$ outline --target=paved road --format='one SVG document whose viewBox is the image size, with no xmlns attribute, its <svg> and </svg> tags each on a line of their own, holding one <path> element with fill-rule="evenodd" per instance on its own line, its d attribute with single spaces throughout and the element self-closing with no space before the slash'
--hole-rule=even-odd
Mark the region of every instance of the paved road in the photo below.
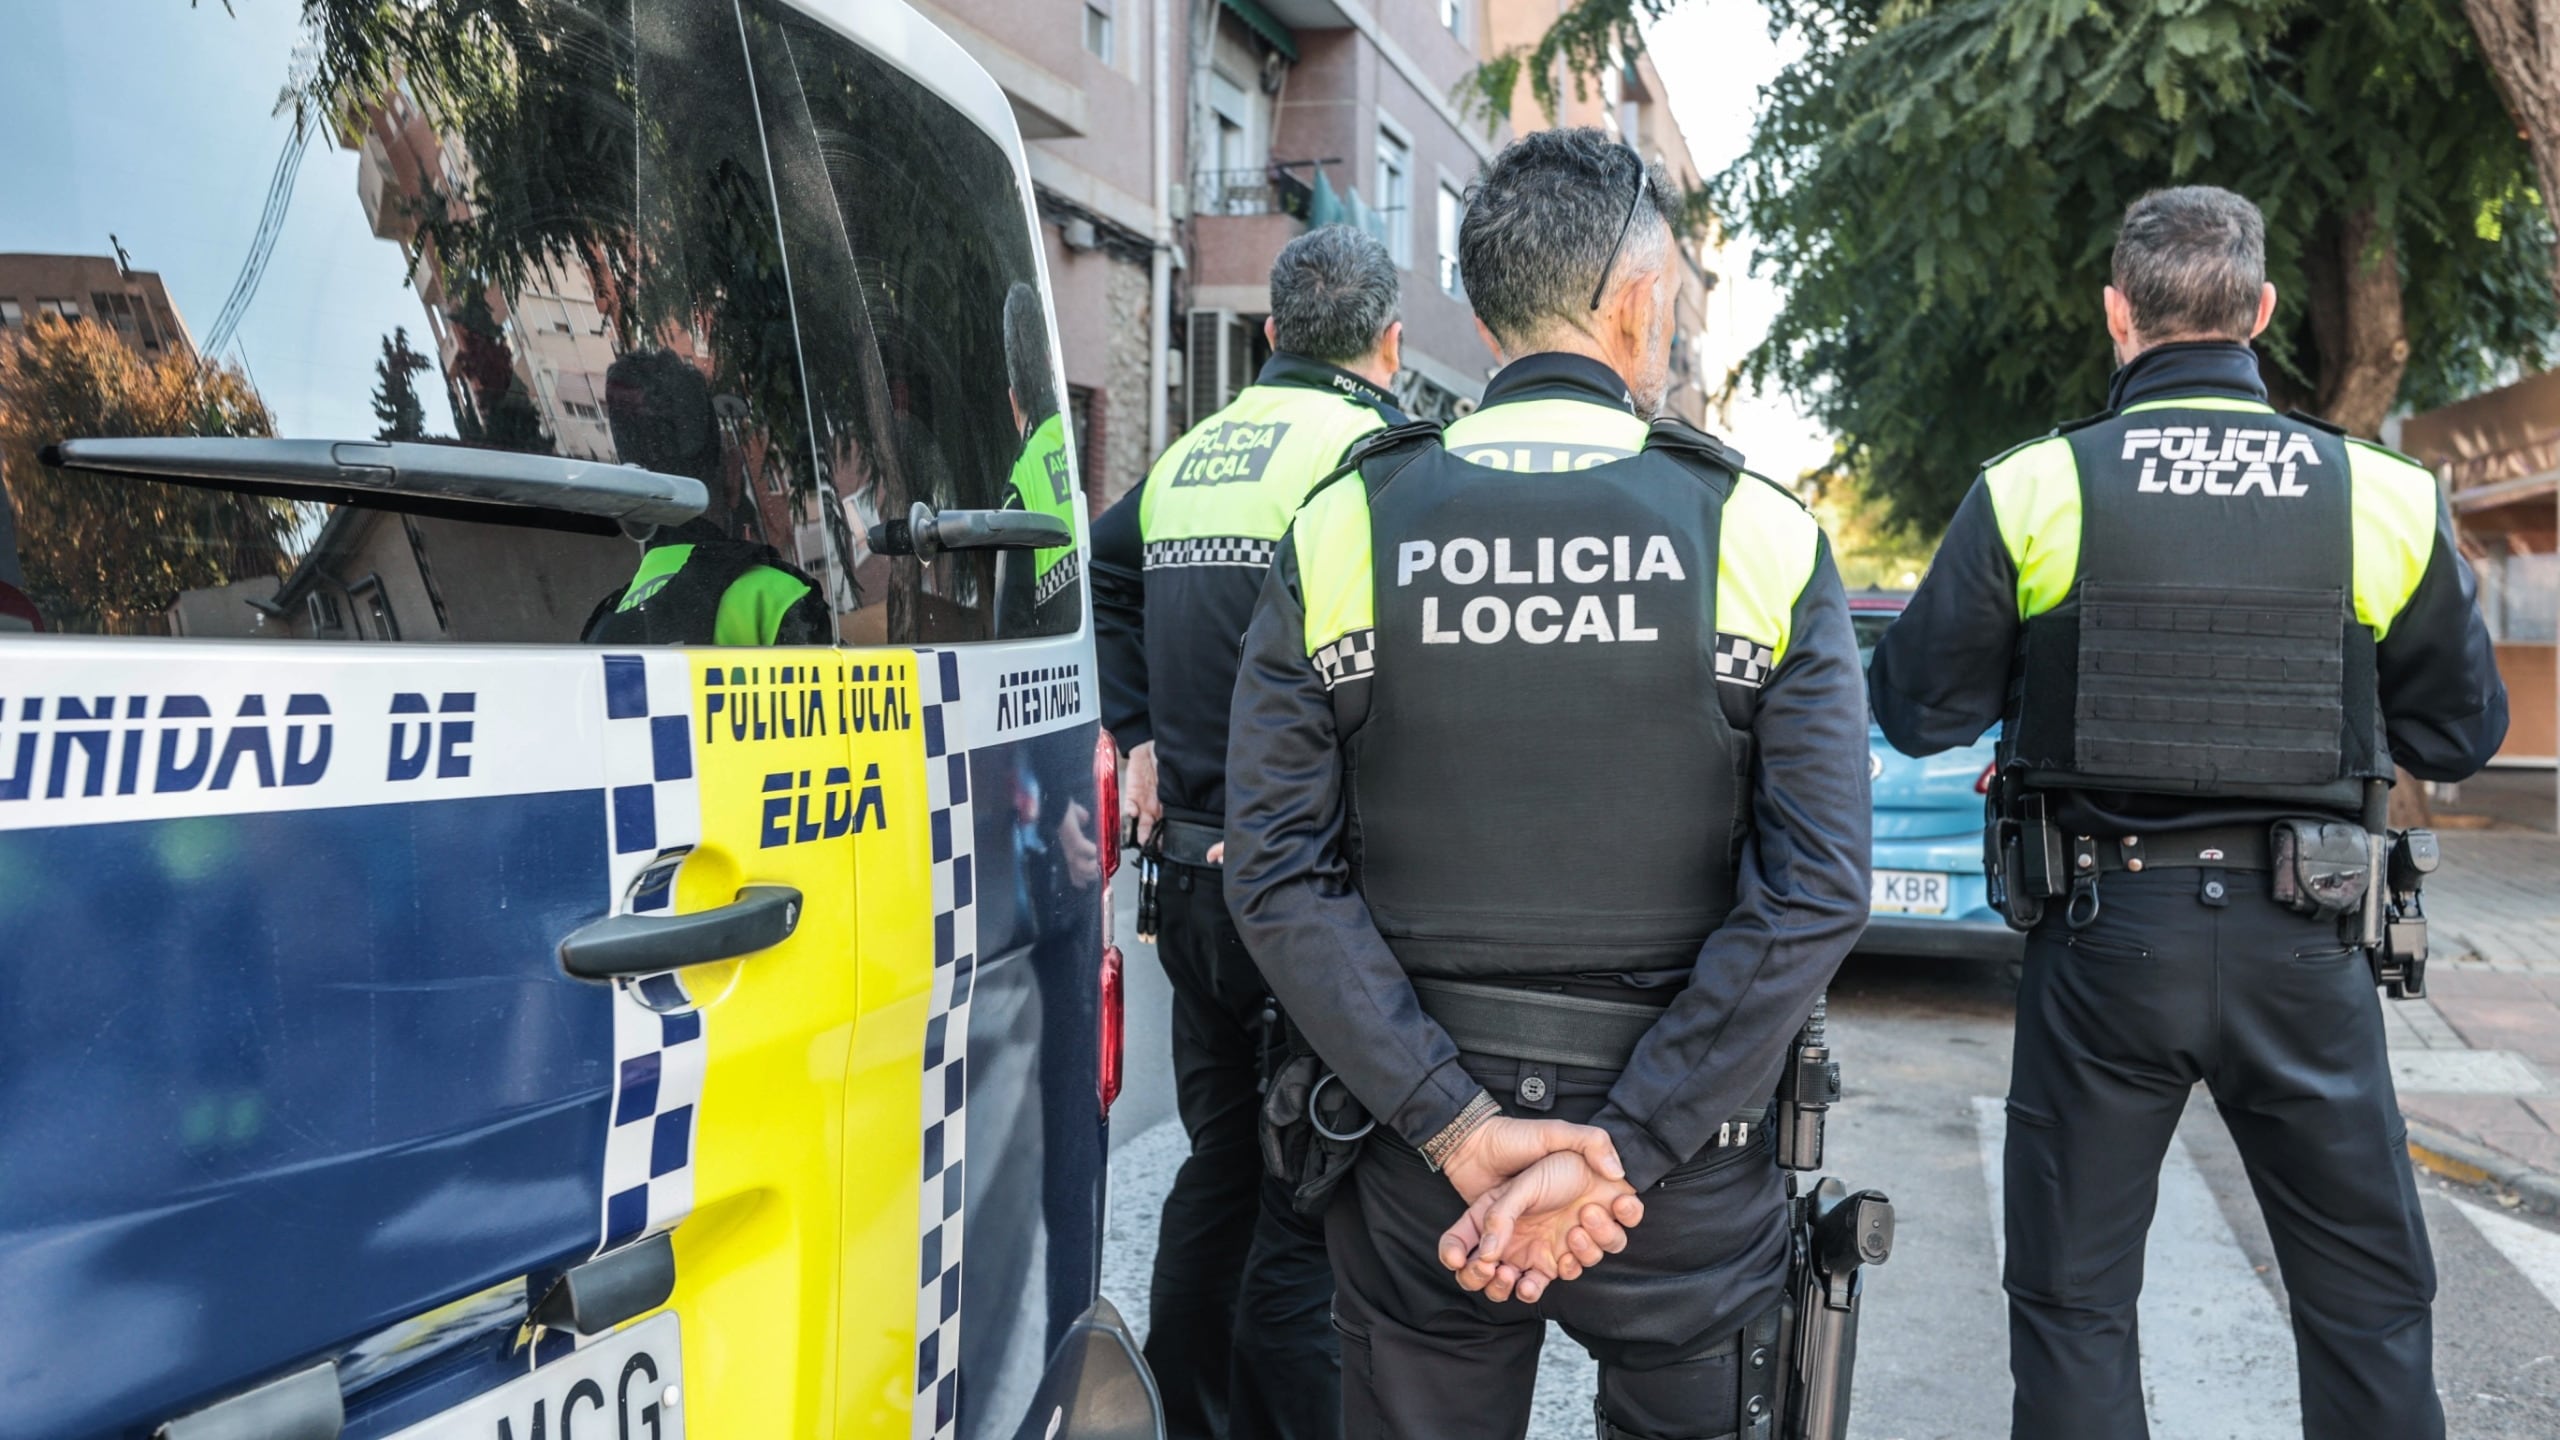
<svg viewBox="0 0 2560 1440">
<path fill-rule="evenodd" d="M 1893 1262 L 1871 1276 L 1852 1433 L 1864 1440 L 1925 1440 L 2005 1434 L 2008 1398 L 2004 1307 L 1998 1290 L 1997 1161 L 2009 1048 L 2009 998 L 1998 969 L 1945 962 L 1857 958 L 1833 989 L 1833 1027 L 1851 1095 L 1832 1115 L 1830 1169 L 1854 1184 L 1883 1187 L 1895 1198 L 1900 1232 Z M 2200 1093 L 2171 1152 L 2150 1248 L 2143 1317 L 2153 1432 L 2167 1440 L 2272 1440 L 2300 1435 L 2284 1296 L 2243 1172 L 2218 1117 Z M 2452 1435 L 2479 1440 L 2540 1440 L 2560 1433 L 2560 1232 L 2421 1177 L 2441 1280 L 2437 1320 L 2439 1376 Z M 1154 1216 L 1185 1141 L 1172 1119 L 1163 977 L 1146 948 L 1130 945 L 1129 1086 L 1116 1110 L 1112 1218 L 1103 1285 L 1143 1335 Z M 1554 1336 L 1541 1369 L 1535 1440 L 1577 1440 L 1589 1434 L 1589 1366 L 1576 1348 Z"/>
</svg>

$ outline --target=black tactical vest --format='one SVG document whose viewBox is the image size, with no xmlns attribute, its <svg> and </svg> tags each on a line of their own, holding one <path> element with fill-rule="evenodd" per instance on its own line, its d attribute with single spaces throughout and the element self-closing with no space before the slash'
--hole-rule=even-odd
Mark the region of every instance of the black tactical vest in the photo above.
<svg viewBox="0 0 2560 1440">
<path fill-rule="evenodd" d="M 1361 466 L 1370 497 L 1377 656 L 1365 717 L 1344 741 L 1355 881 L 1383 936 L 1409 973 L 1457 978 L 1684 970 L 1734 903 L 1735 873 L 1748 820 L 1750 738 L 1726 713 L 1715 666 L 1717 548 L 1723 507 L 1736 477 L 1712 439 L 1657 430 L 1645 454 L 1569 474 L 1500 472 L 1457 459 L 1432 439 L 1387 446 Z"/>
<path fill-rule="evenodd" d="M 584 643 L 614 645 L 713 645 L 720 604 L 732 584 L 752 570 L 769 566 L 799 576 L 769 544 L 725 539 L 692 541 L 693 551 L 682 567 L 629 609 L 617 609 L 627 591 L 608 596 L 590 617 L 582 637 Z"/>
<path fill-rule="evenodd" d="M 2354 810 L 2365 779 L 2393 773 L 2380 723 L 2374 636 L 2355 616 L 2349 455 L 2341 435 L 2303 420 L 2270 413 L 2172 406 L 2117 415 L 2068 431 L 2081 497 L 2081 549 L 2073 588 L 2055 608 L 2026 621 L 2001 750 L 2033 786 L 2274 800 Z"/>
</svg>

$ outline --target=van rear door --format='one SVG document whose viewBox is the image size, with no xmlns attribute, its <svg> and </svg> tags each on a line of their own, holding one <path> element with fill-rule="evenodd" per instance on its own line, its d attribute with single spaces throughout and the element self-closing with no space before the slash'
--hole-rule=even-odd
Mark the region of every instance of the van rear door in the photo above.
<svg viewBox="0 0 2560 1440">
<path fill-rule="evenodd" d="M 740 1 L 792 270 L 812 410 L 843 510 L 863 522 L 929 511 L 1024 511 L 1068 522 L 1073 543 L 919 556 L 867 551 L 858 578 L 888 595 L 875 629 L 849 626 L 850 639 L 916 646 L 929 845 L 905 872 L 861 852 L 866 995 L 857 1104 L 920 1104 L 923 1152 L 902 1174 L 885 1143 L 857 1156 L 847 1180 L 847 1255 L 874 1256 L 905 1225 L 899 1256 L 913 1266 L 913 1331 L 882 1330 L 877 1295 L 849 1285 L 842 1297 L 847 1397 L 897 1394 L 918 1438 L 1072 1434 L 1079 1417 L 1056 1381 L 1096 1306 L 1106 1131 L 1100 1076 L 1103 1040 L 1102 815 L 1095 788 L 1097 685 L 1083 571 L 1086 502 L 1047 298 L 1047 248 L 1014 118 L 1002 91 L 953 42 L 901 6 Z M 889 1003 L 910 974 L 927 980 L 921 1024 Z M 898 1090 L 900 1071 L 922 1077 L 918 1093 Z"/>
</svg>

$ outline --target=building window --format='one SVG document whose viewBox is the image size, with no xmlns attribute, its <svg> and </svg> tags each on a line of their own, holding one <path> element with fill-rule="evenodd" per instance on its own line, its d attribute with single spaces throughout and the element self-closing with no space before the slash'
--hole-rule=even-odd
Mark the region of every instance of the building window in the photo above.
<svg viewBox="0 0 2560 1440">
<path fill-rule="evenodd" d="M 18 329 L 24 327 L 24 314 L 19 302 L 14 298 L 0 298 L 0 328 Z"/>
<path fill-rule="evenodd" d="M 1463 211 L 1462 197 L 1455 188 L 1444 183 L 1438 189 L 1436 216 L 1439 284 L 1444 293 L 1454 297 L 1463 297 L 1463 287 L 1459 261 L 1459 237 Z"/>
<path fill-rule="evenodd" d="M 392 611 L 380 574 L 370 574 L 349 588 L 349 597 L 354 603 L 361 618 L 357 628 L 361 632 L 369 632 L 372 639 L 397 642 L 401 637 L 398 624 Z"/>
<path fill-rule="evenodd" d="M 1084 43 L 1089 52 L 1108 64 L 1114 61 L 1113 15 L 1110 0 L 1085 0 L 1083 16 Z"/>
<path fill-rule="evenodd" d="M 1451 33 L 1462 41 L 1467 38 L 1467 14 L 1469 0 L 1438 0 L 1438 11 L 1441 24 Z"/>
<path fill-rule="evenodd" d="M 1253 134 L 1253 106 L 1244 85 L 1223 72 L 1211 70 L 1206 86 L 1209 171 L 1201 177 L 1195 204 L 1204 214 L 1263 214 L 1262 198 L 1266 195 L 1265 155 L 1256 155 Z"/>
<path fill-rule="evenodd" d="M 317 637 L 339 636 L 347 633 L 342 612 L 336 596 L 325 590 L 315 588 L 306 595 L 306 609 L 312 633 Z"/>
<path fill-rule="evenodd" d="M 1411 266 L 1411 148 L 1409 142 L 1382 127 L 1377 138 L 1375 185 L 1378 209 L 1384 224 L 1383 240 L 1399 267 Z"/>
</svg>

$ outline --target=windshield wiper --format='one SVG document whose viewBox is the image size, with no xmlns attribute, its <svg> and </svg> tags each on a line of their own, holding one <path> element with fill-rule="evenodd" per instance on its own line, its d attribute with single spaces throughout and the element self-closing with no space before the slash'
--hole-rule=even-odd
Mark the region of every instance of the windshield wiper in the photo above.
<svg viewBox="0 0 2560 1440">
<path fill-rule="evenodd" d="M 128 475 L 230 491 L 470 519 L 601 530 L 606 522 L 628 526 L 675 526 L 700 515 L 709 502 L 706 487 L 697 479 L 600 461 L 430 443 L 247 437 L 68 439 L 39 452 L 45 465 Z"/>
</svg>

